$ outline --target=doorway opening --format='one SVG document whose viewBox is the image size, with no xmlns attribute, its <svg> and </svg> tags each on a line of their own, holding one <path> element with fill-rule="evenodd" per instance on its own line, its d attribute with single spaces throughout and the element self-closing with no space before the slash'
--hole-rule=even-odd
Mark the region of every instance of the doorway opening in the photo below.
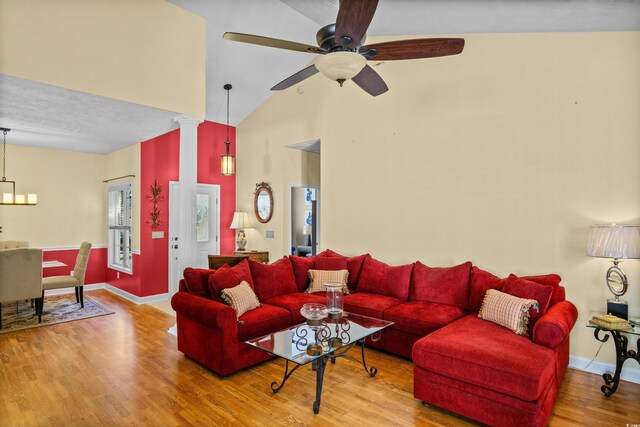
<svg viewBox="0 0 640 427">
<path fill-rule="evenodd" d="M 317 253 L 319 245 L 319 229 L 320 223 L 319 218 L 320 208 L 319 210 L 320 190 L 319 186 L 295 186 L 291 185 L 291 215 L 290 240 L 291 254 L 298 256 L 312 256 Z"/>
</svg>

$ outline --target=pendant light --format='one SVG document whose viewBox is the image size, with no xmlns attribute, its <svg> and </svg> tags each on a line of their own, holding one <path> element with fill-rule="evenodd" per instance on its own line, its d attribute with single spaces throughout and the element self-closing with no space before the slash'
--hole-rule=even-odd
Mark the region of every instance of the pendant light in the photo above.
<svg viewBox="0 0 640 427">
<path fill-rule="evenodd" d="M 229 150 L 230 145 L 229 136 L 229 93 L 232 88 L 232 84 L 225 84 L 224 88 L 227 92 L 227 108 L 226 139 L 226 154 L 221 157 L 221 175 L 226 176 L 233 176 L 235 171 L 235 161 L 234 157 L 230 155 Z"/>
<path fill-rule="evenodd" d="M 6 128 L 0 128 L 3 133 L 3 161 L 2 165 L 3 171 L 2 177 L 0 183 L 3 184 L 8 183 L 12 185 L 12 193 L 3 193 L 0 201 L 0 205 L 26 205 L 33 206 L 37 204 L 37 194 L 27 194 L 26 199 L 24 194 L 16 194 L 15 185 L 15 181 L 6 180 L 5 168 L 6 170 L 6 136 L 10 129 Z"/>
</svg>

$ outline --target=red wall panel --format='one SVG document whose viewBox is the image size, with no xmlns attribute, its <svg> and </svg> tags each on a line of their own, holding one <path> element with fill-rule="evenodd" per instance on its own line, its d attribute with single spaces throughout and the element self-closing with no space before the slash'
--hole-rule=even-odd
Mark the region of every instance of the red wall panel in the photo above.
<svg viewBox="0 0 640 427">
<path fill-rule="evenodd" d="M 120 278 L 116 279 L 116 272 L 106 268 L 106 256 L 104 263 L 106 271 L 105 282 L 140 297 L 164 293 L 168 292 L 168 245 L 169 181 L 179 181 L 179 129 L 141 143 L 141 175 L 140 179 L 141 193 L 140 255 L 134 255 L 133 264 L 133 277 L 120 272 Z M 220 157 L 225 153 L 226 125 L 205 121 L 198 126 L 198 182 L 205 184 L 216 184 L 220 186 L 220 253 L 231 253 L 235 246 L 234 230 L 229 229 L 235 208 L 236 185 L 235 176 L 225 177 L 220 174 Z M 151 226 L 147 223 L 152 204 L 147 197 L 150 193 L 150 187 L 156 179 L 163 190 L 164 199 L 158 203 L 161 224 L 155 231 L 164 231 L 164 237 L 160 239 L 151 239 Z M 230 127 L 229 136 L 231 142 L 230 153 L 235 156 L 235 127 Z"/>
</svg>

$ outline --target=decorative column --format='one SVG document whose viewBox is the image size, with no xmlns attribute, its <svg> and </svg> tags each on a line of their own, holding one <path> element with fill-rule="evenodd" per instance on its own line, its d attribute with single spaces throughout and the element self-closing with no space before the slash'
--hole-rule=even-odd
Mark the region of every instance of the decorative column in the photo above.
<svg viewBox="0 0 640 427">
<path fill-rule="evenodd" d="M 179 231 L 178 252 L 180 275 L 186 267 L 195 267 L 197 262 L 196 223 L 197 166 L 197 127 L 203 121 L 189 117 L 181 116 L 174 119 L 180 126 L 179 177 Z"/>
</svg>

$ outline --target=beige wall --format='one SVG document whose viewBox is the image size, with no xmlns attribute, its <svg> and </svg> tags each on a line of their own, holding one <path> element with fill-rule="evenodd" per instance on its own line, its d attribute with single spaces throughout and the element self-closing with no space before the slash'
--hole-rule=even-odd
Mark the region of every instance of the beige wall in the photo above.
<svg viewBox="0 0 640 427">
<path fill-rule="evenodd" d="M 105 177 L 106 169 L 105 155 L 103 155 L 44 149 L 7 144 L 7 156 L 6 173 L 7 179 L 16 181 L 16 190 L 17 194 L 38 193 L 38 204 L 34 206 L 0 206 L 0 224 L 3 228 L 0 240 L 28 240 L 31 247 L 77 247 L 82 241 L 89 240 L 95 245 L 106 245 L 106 195 L 102 181 Z M 11 186 L 0 184 L 0 192 L 11 192 Z"/>
<path fill-rule="evenodd" d="M 205 20 L 164 0 L 55 0 L 0 0 L 0 73 L 71 89 L 203 118 L 205 113 Z"/>
<path fill-rule="evenodd" d="M 105 156 L 106 170 L 105 180 L 130 175 L 136 176 L 111 181 L 103 185 L 103 191 L 105 197 L 109 185 L 123 184 L 130 182 L 132 186 L 132 250 L 140 250 L 140 216 L 141 196 L 140 181 L 140 173 L 141 161 L 140 154 L 141 144 L 136 144 L 111 153 Z M 107 241 L 107 230 L 105 226 L 104 233 L 104 240 Z"/>
<path fill-rule="evenodd" d="M 238 127 L 238 206 L 249 208 L 255 181 L 272 180 L 278 201 L 285 185 L 300 175 L 299 162 L 283 145 L 316 138 L 322 139 L 321 246 L 352 255 L 366 252 L 393 265 L 418 260 L 432 266 L 449 266 L 468 260 L 498 275 L 558 273 L 581 314 L 572 336 L 572 355 L 592 359 L 599 345 L 585 326 L 590 310 L 604 310 L 608 293 L 603 279 L 610 262 L 584 256 L 588 227 L 596 222 L 640 223 L 640 33 L 560 33 L 556 34 L 499 34 L 465 35 L 466 50 L 459 56 L 426 60 L 386 62 L 376 68 L 389 85 L 391 91 L 374 99 L 349 82 L 342 88 L 319 75 L 304 82 L 305 94 L 299 95 L 294 88 L 274 95 Z M 640 261 L 631 260 L 622 264 L 632 284 L 626 298 L 635 317 L 640 313 Z M 287 249 L 280 232 L 273 241 L 253 240 L 273 251 Z M 613 346 L 605 345 L 598 360 L 613 363 Z M 282 227 L 283 218 L 277 207 L 273 227 Z"/>
</svg>

